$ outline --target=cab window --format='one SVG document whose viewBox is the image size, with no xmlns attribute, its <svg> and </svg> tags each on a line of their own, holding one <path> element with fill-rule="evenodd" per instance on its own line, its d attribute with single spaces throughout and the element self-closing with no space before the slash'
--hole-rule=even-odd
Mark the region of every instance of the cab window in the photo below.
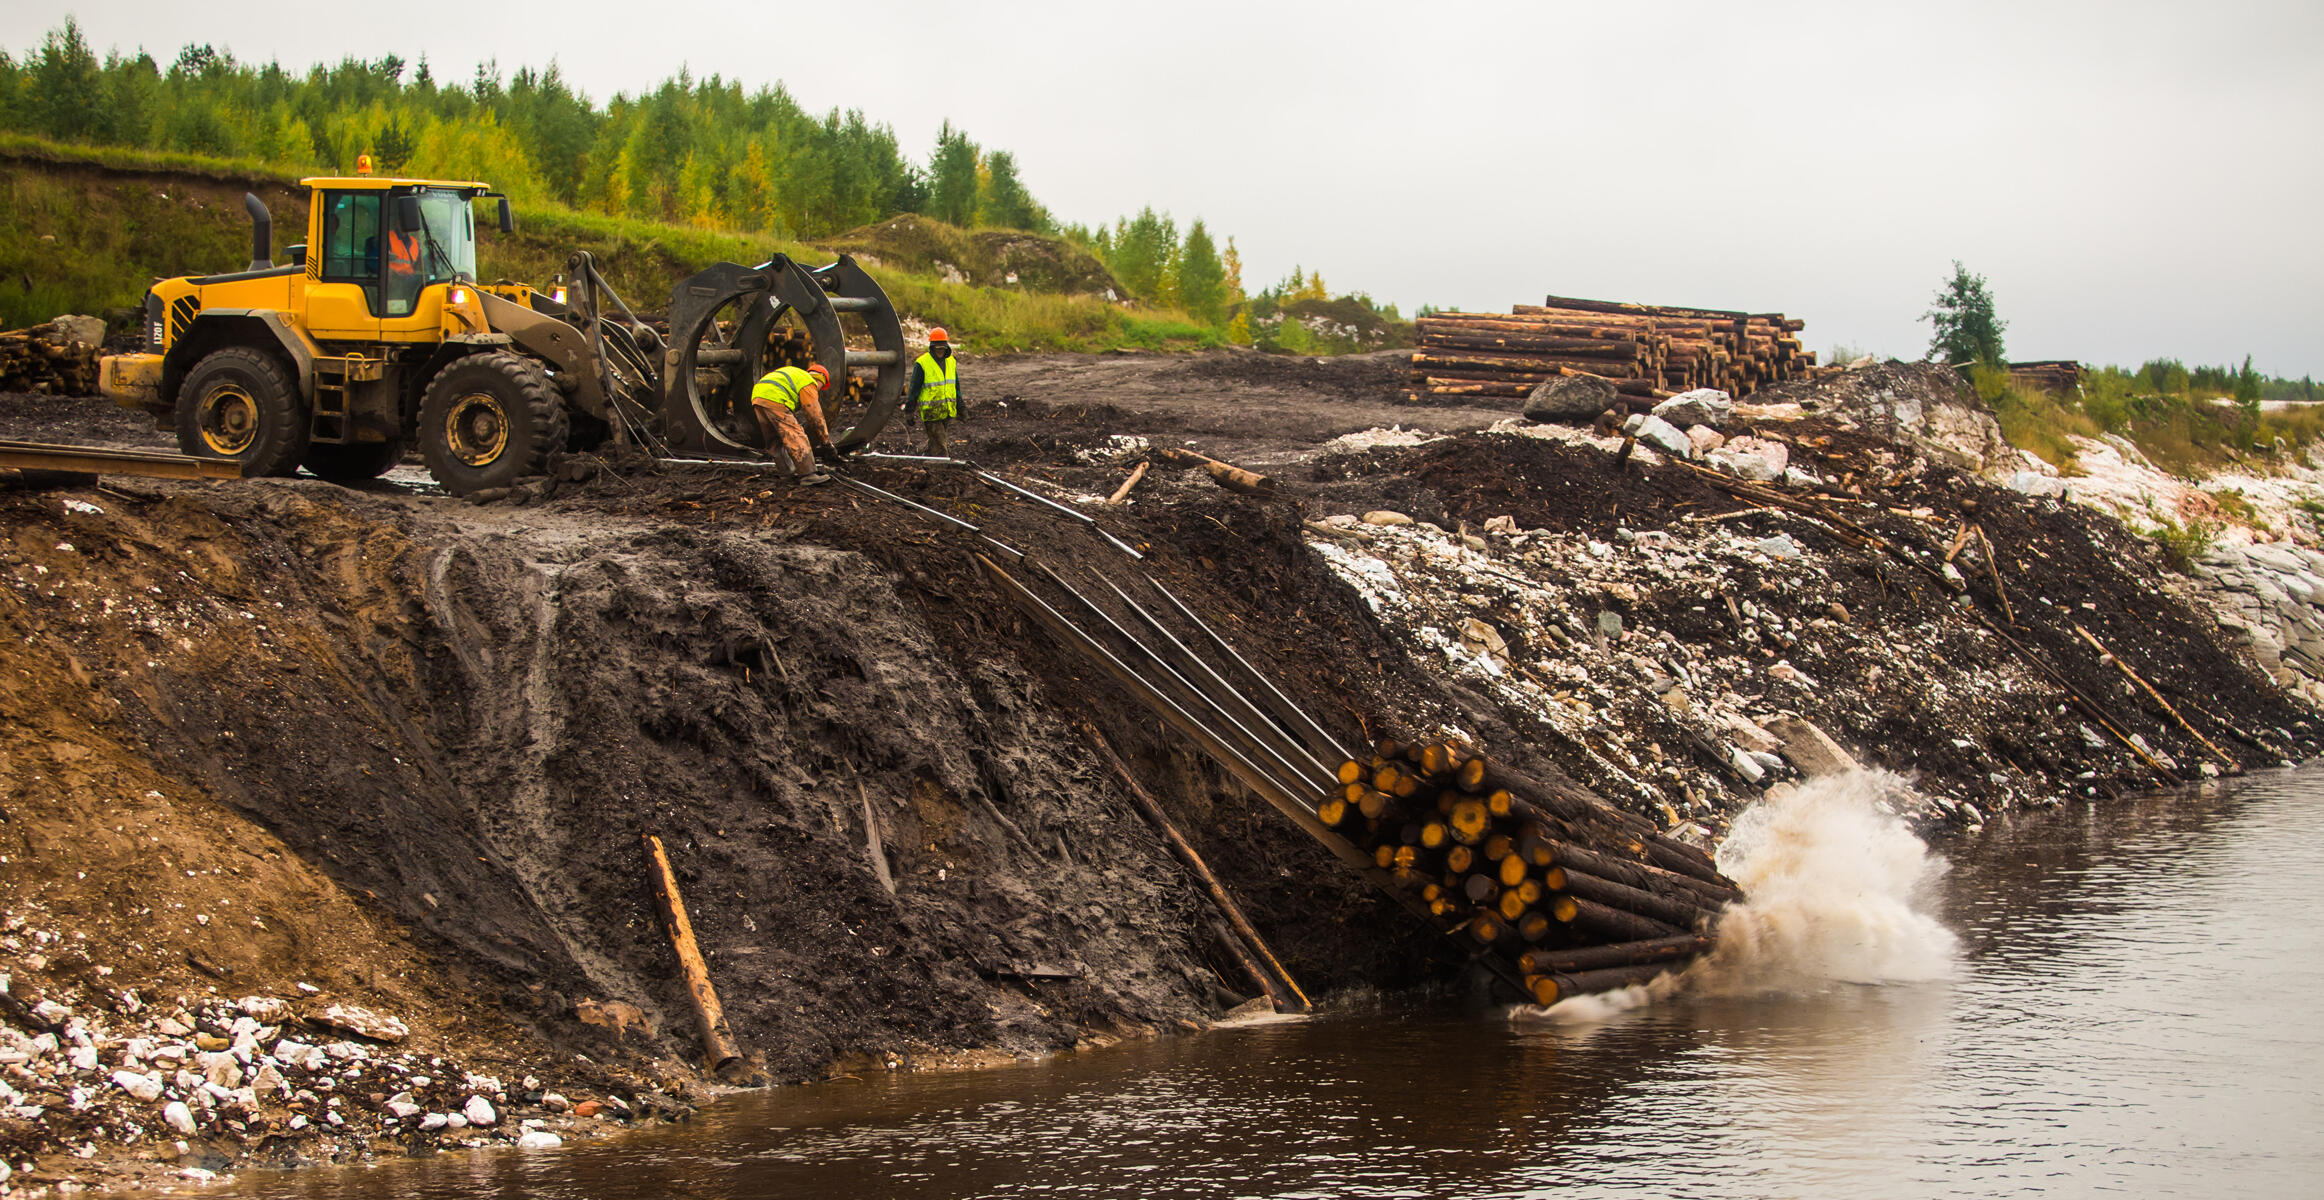
<svg viewBox="0 0 2324 1200">
<path fill-rule="evenodd" d="M 379 311 L 382 237 L 381 209 L 382 193 L 377 191 L 326 192 L 321 281 L 358 284 L 364 288 L 367 305 L 375 314 Z"/>
</svg>

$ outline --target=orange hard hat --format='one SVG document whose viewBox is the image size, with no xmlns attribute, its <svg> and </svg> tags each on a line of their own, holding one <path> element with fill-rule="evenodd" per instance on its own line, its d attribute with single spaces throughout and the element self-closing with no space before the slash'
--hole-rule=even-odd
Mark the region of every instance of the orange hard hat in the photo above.
<svg viewBox="0 0 2324 1200">
<path fill-rule="evenodd" d="M 949 342 L 948 331 L 942 327 L 935 327 L 929 330 L 928 339 L 931 343 L 940 342 Z"/>
<path fill-rule="evenodd" d="M 810 364 L 806 369 L 809 373 L 817 378 L 821 384 L 828 385 L 830 378 L 828 370 L 821 363 Z"/>
</svg>

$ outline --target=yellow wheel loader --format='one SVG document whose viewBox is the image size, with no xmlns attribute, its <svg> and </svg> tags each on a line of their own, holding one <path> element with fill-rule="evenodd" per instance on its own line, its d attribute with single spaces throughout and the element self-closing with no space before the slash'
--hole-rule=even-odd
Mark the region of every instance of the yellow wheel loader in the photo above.
<svg viewBox="0 0 2324 1200">
<path fill-rule="evenodd" d="M 253 223 L 252 261 L 240 272 L 156 281 L 144 300 L 145 349 L 100 360 L 100 389 L 120 403 L 150 412 L 190 455 L 234 460 L 246 476 L 291 475 L 302 467 L 325 480 L 358 481 L 384 474 L 415 444 L 435 481 L 458 495 L 545 473 L 556 455 L 617 441 L 671 457 L 747 454 L 760 439 L 747 399 L 755 379 L 783 363 L 822 363 L 833 378 L 824 413 L 842 453 L 865 445 L 901 407 L 906 366 L 900 323 L 882 289 L 848 257 L 812 270 L 781 256 L 753 267 L 721 262 L 678 284 L 671 295 L 669 340 L 632 312 L 581 251 L 550 291 L 506 281 L 481 286 L 476 278 L 475 202 L 496 199 L 501 233 L 515 229 L 509 201 L 481 182 L 359 177 L 311 178 L 306 242 L 290 247 L 286 266 L 271 261 L 272 217 L 254 194 L 244 198 Z"/>
</svg>

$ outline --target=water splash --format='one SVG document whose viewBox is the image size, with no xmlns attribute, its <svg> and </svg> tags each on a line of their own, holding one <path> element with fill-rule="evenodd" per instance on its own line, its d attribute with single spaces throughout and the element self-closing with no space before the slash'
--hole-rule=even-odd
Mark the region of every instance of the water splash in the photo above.
<svg viewBox="0 0 2324 1200">
<path fill-rule="evenodd" d="M 1895 815 L 1912 792 L 1905 778 L 1878 770 L 1823 778 L 1775 795 L 1740 814 L 1717 856 L 1720 869 L 1743 888 L 1747 901 L 1724 911 L 1714 951 L 1678 975 L 1665 975 L 1644 986 L 1571 998 L 1550 1007 L 1520 1006 L 1510 1014 L 1514 1022 L 1575 1025 L 1598 1023 L 1677 994 L 1714 996 L 1817 992 L 1838 983 L 1879 984 L 1948 978 L 1955 964 L 1957 938 L 1924 909 L 1947 866 Z"/>
<path fill-rule="evenodd" d="M 1942 979 L 1952 974 L 1957 939 L 1924 908 L 1947 867 L 1896 815 L 1911 788 L 1902 777 L 1882 771 L 1860 771 L 1821 779 L 1767 800 L 1740 814 L 1717 856 L 1720 868 L 1741 886 L 1748 900 L 1724 913 L 1713 953 L 1686 972 L 1683 983 L 1688 992 L 1716 995 L 1819 991 L 1835 983 L 1871 984 Z"/>
</svg>

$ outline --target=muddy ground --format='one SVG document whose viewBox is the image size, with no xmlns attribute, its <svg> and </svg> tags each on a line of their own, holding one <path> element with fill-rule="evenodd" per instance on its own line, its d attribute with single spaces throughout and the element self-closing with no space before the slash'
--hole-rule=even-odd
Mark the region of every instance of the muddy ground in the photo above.
<svg viewBox="0 0 2324 1200">
<path fill-rule="evenodd" d="M 547 1094 L 674 1112 L 704 1094 L 690 1014 L 645 876 L 644 835 L 666 842 L 753 1079 L 772 1081 L 1065 1050 L 1083 1039 L 1198 1028 L 1247 997 L 1199 895 L 1088 748 L 1076 722 L 1093 721 L 1200 847 L 1311 994 L 1452 980 L 1458 956 L 1018 615 L 974 564 L 982 543 L 841 485 L 800 489 L 775 474 L 610 461 L 590 477 L 480 506 L 392 483 L 355 491 L 303 479 L 198 485 L 110 479 L 102 488 L 0 493 L 0 634 L 12 648 L 0 691 L 0 907 L 13 994 L 72 1010 L 97 1058 L 93 1073 L 36 1076 L 70 1047 L 11 1066 L 23 1106 L 0 1114 L 0 1152 L 43 1182 L 113 1170 L 342 1158 L 482 1140 L 479 1129 L 422 1131 L 385 1089 L 342 1088 L 334 1127 L 323 1096 L 220 1100 L 183 1139 L 106 1078 L 161 1013 L 199 1027 L 240 996 L 281 997 L 290 1010 L 268 1029 L 315 1030 L 330 1003 L 367 1005 L 410 1025 L 398 1053 L 493 1077 L 514 1113 L 586 1134 Z M 1479 431 L 1508 412 L 1398 404 L 1401 366 L 1381 357 L 1320 362 L 1222 352 L 1185 358 L 1037 356 L 964 366 L 963 453 L 1082 510 L 1145 557 L 1133 563 L 1078 524 L 949 468 L 859 460 L 854 475 L 975 523 L 1130 622 L 1107 582 L 1141 596 L 1149 573 L 1187 600 L 1344 744 L 1457 730 L 1538 772 L 1566 772 L 1660 822 L 1712 837 L 1757 788 L 1719 777 L 1718 754 L 1638 682 L 1594 708 L 1585 734 L 1448 669 L 1311 547 L 1325 518 L 1393 509 L 1472 538 L 1490 519 L 1603 545 L 1747 506 L 1687 469 L 1590 445 Z M 2099 659 L 2070 653 L 2078 619 L 2162 690 L 2209 715 L 2239 765 L 2269 765 L 2315 751 L 2309 718 L 2166 588 L 2143 545 L 2096 518 L 1926 469 L 1849 510 L 1888 550 L 1789 515 L 1738 516 L 1734 528 L 1812 543 L 1816 579 L 1734 564 L 1726 586 L 1765 610 L 1847 608 L 1852 637 L 1814 637 L 1778 619 L 1765 634 L 1821 686 L 1768 704 L 1812 716 L 1861 756 L 1991 806 L 2195 778 L 2203 752 Z M 1697 657 L 1763 664 L 1770 649 L 1686 585 L 1604 579 L 1505 538 L 1477 552 L 1579 613 L 1618 608 L 1628 657 L 1666 630 Z M 1963 604 L 1906 561 L 1942 544 L 1969 503 L 2005 552 L 2022 652 L 1950 611 Z M 0 437 L 150 444 L 160 437 L 95 402 L 2 399 Z M 1140 450 L 1184 443 L 1270 471 L 1273 497 L 1229 494 L 1198 472 L 1157 467 L 1123 507 L 1102 505 Z M 2184 769 L 2160 770 L 2065 723 L 2066 693 L 2034 657 Z M 1368 450 L 1328 440 L 1391 423 L 1456 436 Z M 1883 453 L 1837 427 L 1797 430 L 1824 456 Z M 1060 608 L 1076 603 L 1031 568 L 1016 571 Z M 442 1088 L 412 1102 L 458 1111 Z"/>
</svg>

